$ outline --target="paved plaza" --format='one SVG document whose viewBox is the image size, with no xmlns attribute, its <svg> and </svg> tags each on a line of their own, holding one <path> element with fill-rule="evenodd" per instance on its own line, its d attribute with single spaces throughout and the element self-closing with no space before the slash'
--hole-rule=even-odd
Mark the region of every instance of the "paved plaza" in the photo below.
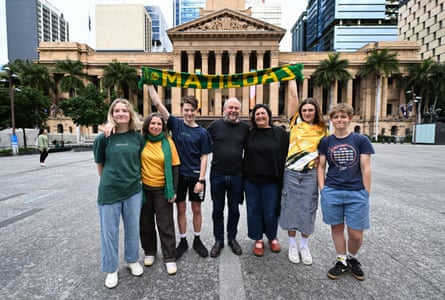
<svg viewBox="0 0 445 300">
<path fill-rule="evenodd" d="M 255 257 L 251 251 L 253 243 L 247 236 L 245 203 L 241 207 L 241 215 L 238 238 L 244 252 L 242 256 L 235 256 L 227 245 L 219 258 L 202 258 L 190 248 L 178 262 L 178 273 L 173 276 L 167 275 L 159 252 L 154 266 L 146 268 L 143 277 L 132 277 L 124 265 L 121 242 L 120 255 L 119 284 L 113 291 L 103 287 L 104 277 L 100 270 L 100 244 L 98 215 L 96 201 L 98 178 L 91 151 L 50 153 L 46 167 L 39 167 L 39 155 L 27 155 L 0 157 L 0 299 L 240 299 L 445 299 L 445 146 L 400 144 L 374 144 L 376 152 L 372 160 L 371 229 L 365 232 L 365 242 L 359 255 L 367 279 L 361 283 L 348 274 L 335 281 L 328 279 L 326 273 L 335 259 L 335 253 L 328 226 L 322 223 L 320 209 L 317 218 L 316 231 L 310 241 L 314 262 L 312 266 L 290 263 L 287 258 L 287 234 L 279 228 L 279 236 L 284 250 L 278 254 L 273 253 L 266 247 L 265 257 Z M 208 192 L 203 208 L 203 223 L 202 238 L 209 250 L 213 242 L 211 213 L 212 207 Z M 192 227 L 189 219 L 188 226 L 189 246 L 192 241 Z"/>
</svg>

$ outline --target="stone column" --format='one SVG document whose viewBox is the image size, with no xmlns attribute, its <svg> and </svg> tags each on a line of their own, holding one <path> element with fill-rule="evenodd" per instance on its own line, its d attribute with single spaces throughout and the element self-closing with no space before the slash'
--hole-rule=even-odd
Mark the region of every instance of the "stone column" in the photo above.
<svg viewBox="0 0 445 300">
<path fill-rule="evenodd" d="M 236 51 L 229 51 L 229 74 L 232 74 L 236 73 Z M 229 88 L 228 90 L 229 94 L 229 98 L 236 97 L 236 88 Z"/>
<path fill-rule="evenodd" d="M 214 92 L 215 97 L 214 102 L 214 109 L 213 114 L 217 116 L 221 116 L 222 100 L 222 90 L 220 89 L 215 89 L 215 94 Z M 215 50 L 215 73 L 217 74 L 221 74 L 222 70 L 222 50 Z"/>
<path fill-rule="evenodd" d="M 205 116 L 209 115 L 209 98 L 208 100 L 209 90 L 207 89 L 202 89 L 201 92 L 201 115 Z M 202 68 L 201 72 L 204 74 L 208 74 L 208 52 L 206 51 L 201 51 L 202 61 Z"/>
<path fill-rule="evenodd" d="M 180 88 L 172 88 L 172 98 L 171 113 L 176 116 L 180 115 L 181 111 L 180 107 L 180 103 L 182 95 L 182 89 Z M 174 59 L 173 68 L 174 71 L 179 72 L 181 71 L 181 51 L 175 51 Z"/>
<path fill-rule="evenodd" d="M 279 82 L 269 83 L 269 105 L 273 116 L 278 116 L 279 112 L 279 88 L 280 84 Z M 271 54 L 271 66 L 278 66 L 279 64 L 279 55 L 278 51 L 272 51 Z"/>
<path fill-rule="evenodd" d="M 257 85 L 256 88 L 256 103 L 263 103 L 263 85 Z M 257 70 L 261 70 L 263 69 L 264 51 L 257 51 Z"/>
<path fill-rule="evenodd" d="M 194 61 L 195 53 L 193 52 L 187 52 L 188 62 L 188 72 L 191 73 L 195 73 L 195 65 Z M 194 95 L 195 95 L 195 89 L 190 88 L 187 90 L 187 94 L 191 96 Z"/>
<path fill-rule="evenodd" d="M 246 87 L 242 87 L 242 99 L 238 99 L 242 102 L 242 107 L 241 116 L 248 116 L 249 114 L 249 106 L 250 90 L 250 86 Z M 248 72 L 250 71 L 249 66 L 250 68 L 250 55 L 249 51 L 245 50 L 244 49 L 243 56 L 243 73 Z"/>
<path fill-rule="evenodd" d="M 305 76 L 303 79 L 302 87 L 302 91 L 299 91 L 299 100 L 301 101 L 307 98 L 308 98 L 308 84 L 309 78 Z"/>
<path fill-rule="evenodd" d="M 346 87 L 346 103 L 350 104 L 352 107 L 353 97 L 353 79 L 355 78 L 352 78 L 348 80 Z"/>
<path fill-rule="evenodd" d="M 388 88 L 388 77 L 384 76 L 382 76 L 381 98 L 380 114 L 379 116 L 382 121 L 387 115 L 387 106 Z"/>
</svg>

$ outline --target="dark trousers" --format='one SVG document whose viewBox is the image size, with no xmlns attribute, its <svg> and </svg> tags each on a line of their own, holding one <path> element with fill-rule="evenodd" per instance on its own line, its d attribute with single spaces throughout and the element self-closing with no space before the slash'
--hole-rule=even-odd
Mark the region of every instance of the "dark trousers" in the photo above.
<svg viewBox="0 0 445 300">
<path fill-rule="evenodd" d="M 239 206 L 242 202 L 243 198 L 243 180 L 242 176 L 233 176 L 227 175 L 213 174 L 210 176 L 211 190 L 211 194 L 213 202 L 213 210 L 212 215 L 214 236 L 216 241 L 224 242 L 224 211 L 226 196 L 227 193 L 228 207 L 227 237 L 230 241 L 236 239 L 237 229 L 240 216 L 239 210 Z"/>
<path fill-rule="evenodd" d="M 176 260 L 175 256 L 175 245 L 176 241 L 175 234 L 175 228 L 173 212 L 173 204 L 168 202 L 164 197 L 164 188 L 157 189 L 144 187 L 145 202 L 142 206 L 140 220 L 140 234 L 141 244 L 144 251 L 145 255 L 155 255 L 157 251 L 157 236 L 156 225 L 159 232 L 159 235 L 164 262 L 172 262 Z"/>
<path fill-rule="evenodd" d="M 42 151 L 40 151 L 40 163 L 44 163 L 48 155 L 48 150 L 46 149 Z"/>
</svg>

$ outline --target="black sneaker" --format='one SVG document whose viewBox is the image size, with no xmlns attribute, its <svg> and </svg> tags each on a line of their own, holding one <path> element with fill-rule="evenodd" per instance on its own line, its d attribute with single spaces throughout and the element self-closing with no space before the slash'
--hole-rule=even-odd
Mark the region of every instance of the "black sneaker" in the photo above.
<svg viewBox="0 0 445 300">
<path fill-rule="evenodd" d="M 224 249 L 224 243 L 220 241 L 216 241 L 212 248 L 211 247 L 210 256 L 213 258 L 215 258 L 219 256 L 222 249 L 223 247 Z"/>
<path fill-rule="evenodd" d="M 200 237 L 196 236 L 195 237 L 193 243 L 193 249 L 202 257 L 206 257 L 209 255 L 208 252 L 208 251 L 200 239 Z"/>
<path fill-rule="evenodd" d="M 231 248 L 233 253 L 237 255 L 241 255 L 242 253 L 242 249 L 238 242 L 235 240 L 229 240 L 229 242 L 228 243 Z"/>
<path fill-rule="evenodd" d="M 187 242 L 186 238 L 181 238 L 180 243 L 179 243 L 177 248 L 176 249 L 176 259 L 179 259 L 185 252 L 189 247 Z"/>
<path fill-rule="evenodd" d="M 335 280 L 339 278 L 340 278 L 341 275 L 345 273 L 349 270 L 349 268 L 348 266 L 343 264 L 341 261 L 337 260 L 334 266 L 328 271 L 327 276 L 331 279 Z"/>
<path fill-rule="evenodd" d="M 362 271 L 360 262 L 355 258 L 351 257 L 348 257 L 347 262 L 350 267 L 351 272 L 354 278 L 355 277 L 357 280 L 362 281 L 366 278 L 365 277 L 364 272 Z"/>
</svg>

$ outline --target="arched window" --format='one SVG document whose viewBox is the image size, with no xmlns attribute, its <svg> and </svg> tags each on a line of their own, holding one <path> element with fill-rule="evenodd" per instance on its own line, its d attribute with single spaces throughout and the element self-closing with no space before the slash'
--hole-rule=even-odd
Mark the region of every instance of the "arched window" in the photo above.
<svg viewBox="0 0 445 300">
<path fill-rule="evenodd" d="M 64 129 L 63 124 L 58 124 L 57 127 L 57 133 L 63 133 L 64 131 Z"/>
</svg>

